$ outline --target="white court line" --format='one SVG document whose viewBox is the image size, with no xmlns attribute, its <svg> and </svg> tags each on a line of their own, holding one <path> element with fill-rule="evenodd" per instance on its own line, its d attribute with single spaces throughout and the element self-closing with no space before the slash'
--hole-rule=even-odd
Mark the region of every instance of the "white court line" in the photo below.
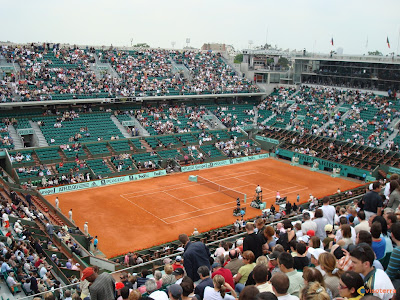
<svg viewBox="0 0 400 300">
<path fill-rule="evenodd" d="M 128 197 L 129 199 L 138 197 L 142 197 L 148 195 L 160 193 L 164 193 L 175 190 L 179 189 L 181 188 L 173 188 L 175 189 L 170 189 L 158 191 L 156 191 L 148 193 L 135 196 Z M 181 199 L 183 200 L 192 198 L 197 197 L 204 196 L 204 194 L 202 195 L 195 196 L 188 198 Z M 241 186 L 236 186 L 235 188 L 247 187 L 249 185 L 243 185 Z M 194 183 L 194 185 L 201 185 L 203 184 Z M 246 193 L 238 192 L 244 194 Z M 186 186 L 189 187 L 191 186 Z M 211 189 L 213 188 L 208 188 Z"/>
<path fill-rule="evenodd" d="M 166 194 L 173 198 L 174 198 L 179 201 L 196 209 L 199 210 L 199 208 L 186 202 L 182 199 L 176 197 L 166 192 L 163 192 Z"/>
<path fill-rule="evenodd" d="M 202 211 L 218 207 L 228 205 L 232 205 L 233 201 L 232 202 L 228 202 L 221 204 L 220 204 L 213 206 L 209 206 L 206 208 L 196 210 L 183 213 L 168 217 L 162 218 L 164 220 L 177 217 L 177 216 L 186 215 L 186 214 L 195 212 Z M 247 204 L 243 204 L 242 206 L 247 206 Z"/>
<path fill-rule="evenodd" d="M 233 176 L 231 176 L 236 174 L 237 173 L 228 174 L 222 175 L 224 176 L 212 177 L 208 180 L 217 181 L 225 180 L 229 178 L 234 178 L 244 176 L 251 174 L 260 173 L 258 172 L 250 171 L 246 171 L 239 174 L 241 175 Z M 173 185 L 167 185 L 170 187 L 176 187 L 178 188 L 174 188 L 165 190 L 161 187 L 157 189 L 160 192 L 164 191 L 168 191 L 178 189 L 184 187 L 189 187 L 196 184 L 197 183 L 193 182 L 186 181 L 184 182 Z M 138 192 L 127 193 L 125 194 L 121 194 L 122 196 L 126 196 L 128 195 L 142 193 L 142 191 L 138 191 Z M 141 195 L 132 196 L 135 197 L 143 195 L 147 195 L 145 194 L 139 194 Z"/>
<path fill-rule="evenodd" d="M 172 224 L 186 220 L 188 220 L 204 216 L 216 213 L 215 211 L 213 212 L 207 213 L 191 217 L 177 220 L 178 221 L 171 222 L 167 222 L 167 224 Z M 308 187 L 306 187 L 301 189 L 300 189 L 289 192 L 287 193 L 290 194 L 295 193 L 302 190 L 308 189 Z M 232 209 L 235 207 L 234 206 L 224 209 L 220 209 L 217 211 L 223 211 L 228 209 Z M 165 218 L 163 218 L 163 220 L 170 219 L 168 218 L 173 218 L 178 216 L 180 215 L 174 215 L 176 216 L 172 216 Z M 250 206 L 250 203 L 246 204 L 242 206 Z"/>
<path fill-rule="evenodd" d="M 169 224 L 166 222 L 161 218 L 152 213 L 140 206 L 128 199 L 121 195 L 119 195 L 123 198 L 133 204 L 139 208 L 143 210 L 157 219 L 165 223 L 165 224 Z"/>
<path fill-rule="evenodd" d="M 295 183 L 285 180 L 277 178 L 274 178 L 280 181 L 284 181 L 286 183 L 290 183 L 294 186 L 301 186 L 305 187 L 305 186 L 297 184 L 298 183 Z M 262 174 L 270 176 L 272 175 L 266 174 L 268 173 L 258 172 L 258 171 L 256 172 Z"/>
</svg>

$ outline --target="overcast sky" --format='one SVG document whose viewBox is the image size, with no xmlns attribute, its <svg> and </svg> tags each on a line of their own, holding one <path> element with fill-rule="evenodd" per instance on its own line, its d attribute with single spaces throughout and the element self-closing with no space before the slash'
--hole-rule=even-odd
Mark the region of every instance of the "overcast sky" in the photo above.
<svg viewBox="0 0 400 300">
<path fill-rule="evenodd" d="M 146 42 L 152 47 L 172 48 L 171 43 L 175 42 L 175 48 L 181 48 L 186 45 L 186 38 L 190 38 L 190 46 L 199 47 L 204 43 L 213 42 L 230 44 L 239 50 L 249 48 L 249 41 L 253 42 L 253 48 L 266 42 L 284 49 L 306 49 L 310 51 L 326 53 L 341 46 L 346 54 L 362 54 L 368 51 L 378 50 L 386 54 L 398 51 L 398 41 L 400 26 L 400 0 L 384 0 L 380 1 L 362 0 L 238 0 L 115 0 L 111 1 L 99 0 L 11 0 L 0 0 L 0 41 L 27 42 L 56 42 L 76 44 L 129 46 L 132 38 L 134 43 Z M 386 39 L 388 35 L 392 49 L 387 48 Z M 330 43 L 332 36 L 334 40 L 334 48 Z"/>
</svg>

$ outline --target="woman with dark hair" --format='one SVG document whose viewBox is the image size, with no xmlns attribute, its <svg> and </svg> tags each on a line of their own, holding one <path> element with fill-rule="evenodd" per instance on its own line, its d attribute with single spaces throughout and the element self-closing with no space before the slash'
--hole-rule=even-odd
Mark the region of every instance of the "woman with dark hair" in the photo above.
<svg viewBox="0 0 400 300">
<path fill-rule="evenodd" d="M 357 273 L 353 271 L 348 271 L 343 273 L 340 277 L 339 284 L 338 289 L 339 287 L 339 293 L 341 297 L 346 298 L 349 300 L 357 300 L 359 299 L 363 296 L 357 292 L 364 284 L 362 277 Z"/>
<path fill-rule="evenodd" d="M 315 212 L 315 219 L 313 220 L 317 225 L 317 229 L 315 233 L 315 235 L 319 237 L 321 239 L 319 240 L 324 240 L 326 237 L 325 226 L 329 223 L 327 219 L 323 216 L 323 212 L 322 209 L 317 209 Z"/>
<path fill-rule="evenodd" d="M 381 216 L 375 216 L 373 219 L 371 224 L 378 222 L 381 224 L 382 235 L 385 240 L 386 244 L 385 253 L 385 257 L 386 255 L 390 256 L 393 251 L 393 245 L 391 240 L 390 233 L 388 233 L 388 227 L 387 222 L 385 218 Z"/>
<path fill-rule="evenodd" d="M 397 209 L 400 204 L 400 188 L 399 183 L 395 180 L 391 180 L 390 183 L 390 193 L 389 200 L 387 206 L 395 210 Z"/>
<path fill-rule="evenodd" d="M 289 243 L 294 237 L 295 239 L 295 232 L 293 229 L 293 225 L 292 225 L 290 220 L 287 219 L 282 222 L 283 224 L 283 226 L 286 231 L 285 233 L 281 234 L 280 234 L 277 244 L 279 244 L 283 246 L 285 251 L 289 251 L 290 249 Z"/>
<path fill-rule="evenodd" d="M 343 238 L 339 241 L 338 242 L 339 245 L 343 247 L 347 247 L 348 245 L 353 244 L 353 242 L 351 233 L 351 229 L 350 225 L 346 224 L 345 224 L 341 226 L 341 229 Z"/>
</svg>

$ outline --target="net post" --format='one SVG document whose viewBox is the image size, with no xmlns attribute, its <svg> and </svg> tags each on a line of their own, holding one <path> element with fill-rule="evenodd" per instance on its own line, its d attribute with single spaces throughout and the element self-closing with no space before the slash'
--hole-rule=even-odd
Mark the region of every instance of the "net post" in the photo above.
<svg viewBox="0 0 400 300">
<path fill-rule="evenodd" d="M 244 203 L 246 203 L 247 197 L 246 193 L 245 195 L 244 193 Z"/>
</svg>

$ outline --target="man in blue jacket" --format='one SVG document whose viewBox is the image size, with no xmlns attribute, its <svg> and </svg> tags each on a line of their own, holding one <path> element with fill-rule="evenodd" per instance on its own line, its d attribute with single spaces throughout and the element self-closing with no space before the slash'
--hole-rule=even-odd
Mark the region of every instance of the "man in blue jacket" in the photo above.
<svg viewBox="0 0 400 300">
<path fill-rule="evenodd" d="M 183 262 L 185 270 L 188 276 L 195 282 L 200 279 L 199 275 L 197 271 L 200 266 L 207 266 L 210 270 L 210 264 L 209 260 L 210 254 L 209 250 L 205 244 L 201 242 L 191 242 L 186 234 L 179 235 L 179 240 L 184 246 Z"/>
</svg>

